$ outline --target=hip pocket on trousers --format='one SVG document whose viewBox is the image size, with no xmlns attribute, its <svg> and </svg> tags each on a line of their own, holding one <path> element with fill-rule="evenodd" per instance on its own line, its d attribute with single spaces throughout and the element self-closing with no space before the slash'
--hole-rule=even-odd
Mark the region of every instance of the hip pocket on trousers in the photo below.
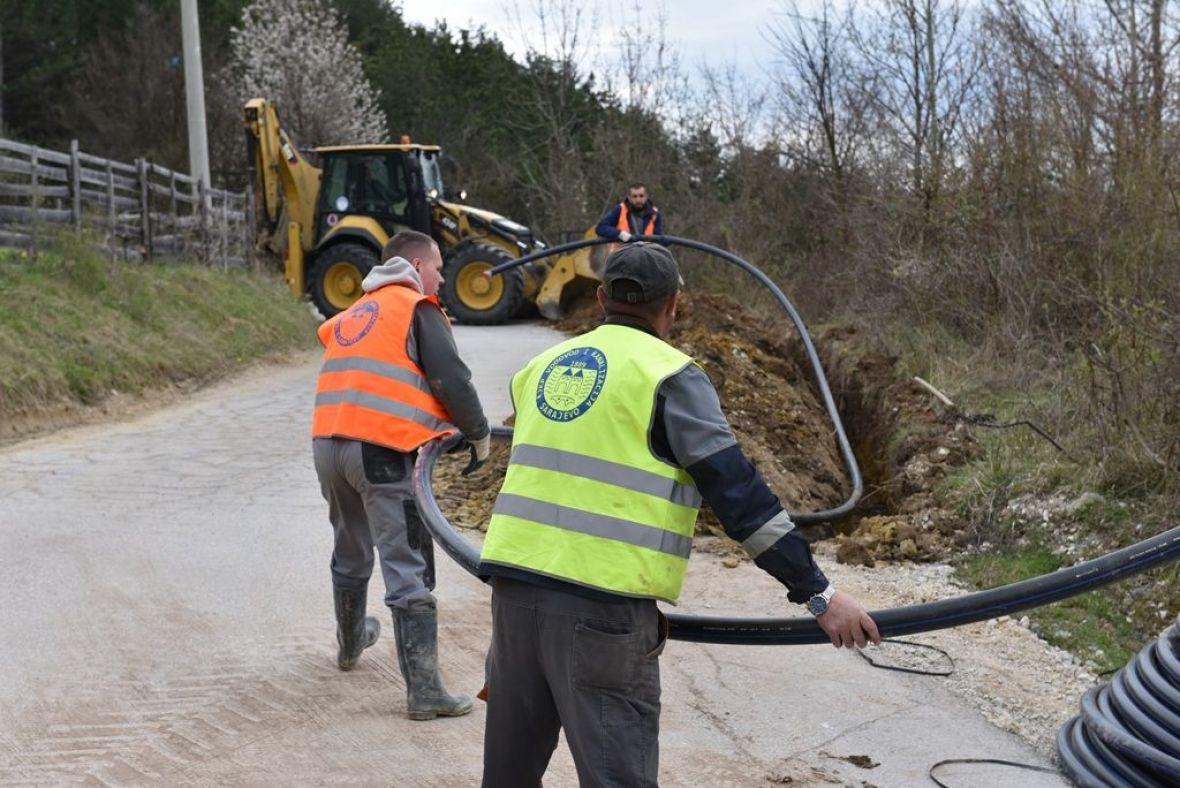
<svg viewBox="0 0 1180 788">
<path fill-rule="evenodd" d="M 575 684 L 604 689 L 626 690 L 634 686 L 640 677 L 640 671 L 645 654 L 643 632 L 610 633 L 592 628 L 582 623 L 577 623 L 574 630 L 572 652 L 572 677 Z"/>
<path fill-rule="evenodd" d="M 362 442 L 361 446 L 362 462 L 366 480 L 372 484 L 388 484 L 403 481 L 407 475 L 408 458 L 406 454 L 383 446 Z"/>
</svg>

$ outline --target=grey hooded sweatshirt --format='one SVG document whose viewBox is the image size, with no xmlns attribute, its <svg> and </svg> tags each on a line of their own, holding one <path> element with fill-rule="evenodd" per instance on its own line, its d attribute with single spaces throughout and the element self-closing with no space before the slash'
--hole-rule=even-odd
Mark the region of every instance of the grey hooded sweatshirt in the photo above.
<svg viewBox="0 0 1180 788">
<path fill-rule="evenodd" d="M 459 355 L 447 317 L 438 306 L 429 302 L 420 302 L 415 309 L 407 344 L 407 353 L 424 371 L 433 394 L 445 407 L 453 424 L 469 439 L 476 440 L 488 435 L 489 427 L 476 391 L 471 381 L 471 372 Z M 405 286 L 422 293 L 424 289 L 420 278 L 410 262 L 400 257 L 395 257 L 371 269 L 362 282 L 364 292 L 369 293 L 387 286 Z"/>
</svg>

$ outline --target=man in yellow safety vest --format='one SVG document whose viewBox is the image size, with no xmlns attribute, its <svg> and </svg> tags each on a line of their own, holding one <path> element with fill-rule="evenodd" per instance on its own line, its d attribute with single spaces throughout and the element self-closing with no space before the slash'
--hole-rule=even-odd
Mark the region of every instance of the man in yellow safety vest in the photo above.
<svg viewBox="0 0 1180 788">
<path fill-rule="evenodd" d="M 673 325 L 682 282 L 676 262 L 667 248 L 642 242 L 625 245 L 608 257 L 598 297 L 607 319 L 601 327 L 553 347 L 531 360 L 511 381 L 517 418 L 509 467 L 494 508 L 482 554 L 482 573 L 492 579 L 493 634 L 487 665 L 487 702 L 483 785 L 487 788 L 538 787 L 563 727 L 583 786 L 656 786 L 660 692 L 658 662 L 667 634 L 667 621 L 657 609 L 656 600 L 675 602 L 681 591 L 699 505 L 707 500 L 731 537 L 742 544 L 756 565 L 787 586 L 789 600 L 806 605 L 836 646 L 860 646 L 880 639 L 874 622 L 854 598 L 832 588 L 778 500 L 737 445 L 710 380 L 691 358 L 664 341 Z"/>
</svg>

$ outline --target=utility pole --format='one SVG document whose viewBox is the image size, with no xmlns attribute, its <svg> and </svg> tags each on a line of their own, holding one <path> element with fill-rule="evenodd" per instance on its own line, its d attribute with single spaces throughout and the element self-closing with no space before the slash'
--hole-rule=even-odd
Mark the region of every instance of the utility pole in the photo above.
<svg viewBox="0 0 1180 788">
<path fill-rule="evenodd" d="M 181 14 L 189 146 L 190 174 L 208 189 L 210 185 L 210 173 L 203 78 L 197 0 L 181 0 Z"/>
</svg>

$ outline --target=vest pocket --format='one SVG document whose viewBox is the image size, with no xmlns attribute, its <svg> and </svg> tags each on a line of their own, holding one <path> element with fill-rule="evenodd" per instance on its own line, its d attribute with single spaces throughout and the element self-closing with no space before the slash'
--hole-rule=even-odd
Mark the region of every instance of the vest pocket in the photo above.
<svg viewBox="0 0 1180 788">
<path fill-rule="evenodd" d="M 577 623 L 574 628 L 572 652 L 572 676 L 574 683 L 583 686 L 611 690 L 627 690 L 634 686 L 640 676 L 640 667 L 645 655 L 643 632 L 610 633 L 594 629 L 582 623 Z"/>
</svg>

